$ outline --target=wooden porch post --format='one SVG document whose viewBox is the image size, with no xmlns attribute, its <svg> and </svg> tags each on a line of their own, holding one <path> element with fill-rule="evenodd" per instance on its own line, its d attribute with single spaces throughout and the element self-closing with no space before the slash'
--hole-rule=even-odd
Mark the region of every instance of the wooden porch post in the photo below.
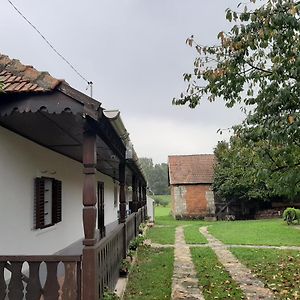
<svg viewBox="0 0 300 300">
<path fill-rule="evenodd" d="M 142 206 L 142 185 L 140 179 L 138 183 L 139 184 L 138 187 L 138 207 L 141 208 Z"/>
<path fill-rule="evenodd" d="M 83 300 L 93 300 L 98 299 L 97 288 L 96 254 L 93 246 L 96 244 L 95 232 L 96 226 L 96 181 L 95 177 L 96 169 L 96 133 L 86 130 L 83 135 L 83 171 L 84 175 L 83 194 L 83 216 L 84 238 L 83 243 L 85 246 L 83 249 L 83 272 L 82 276 L 83 290 Z"/>
<path fill-rule="evenodd" d="M 144 220 L 146 220 L 147 216 L 147 189 L 145 185 L 143 185 L 142 191 L 143 195 L 143 199 L 144 211 Z"/>
<path fill-rule="evenodd" d="M 127 239 L 126 220 L 126 204 L 125 185 L 125 162 L 123 159 L 119 164 L 119 183 L 120 187 L 119 192 L 119 205 L 120 217 L 119 222 L 124 224 L 124 231 L 123 238 L 124 236 L 123 251 L 123 258 L 125 258 L 127 254 Z"/>
<path fill-rule="evenodd" d="M 132 204 L 133 210 L 133 212 L 137 212 L 138 210 L 138 202 L 137 187 L 137 183 L 136 176 L 134 175 L 132 175 L 132 198 L 133 206 Z"/>
</svg>

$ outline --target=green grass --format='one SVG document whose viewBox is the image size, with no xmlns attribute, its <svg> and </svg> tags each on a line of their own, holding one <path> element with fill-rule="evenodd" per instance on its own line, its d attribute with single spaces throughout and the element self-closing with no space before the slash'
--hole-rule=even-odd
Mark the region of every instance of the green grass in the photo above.
<svg viewBox="0 0 300 300">
<path fill-rule="evenodd" d="M 173 270 L 173 262 L 174 250 L 169 248 L 167 249 L 156 249 L 145 247 L 141 247 L 138 251 L 137 263 L 134 266 L 129 276 L 129 279 L 124 298 L 126 300 L 155 300 L 170 299 L 171 295 L 171 290 Z"/>
<path fill-rule="evenodd" d="M 241 290 L 233 280 L 230 275 L 218 261 L 217 257 L 211 248 L 205 247 L 203 248 L 191 248 L 191 252 L 192 256 L 196 269 L 198 275 L 199 283 L 203 288 L 203 294 L 206 300 L 225 299 L 237 299 L 235 300 L 245 299 L 245 298 Z"/>
<path fill-rule="evenodd" d="M 260 278 L 264 281 L 268 288 L 270 288 L 275 294 L 277 298 L 286 300 L 287 299 L 300 299 L 300 255 L 299 251 L 264 249 L 252 249 L 232 248 L 231 250 L 234 255 Z"/>
<path fill-rule="evenodd" d="M 146 239 L 152 239 L 150 240 L 154 243 L 163 244 L 174 244 L 175 240 L 175 228 L 174 226 L 168 227 L 155 227 L 155 226 L 147 230 Z"/>
<path fill-rule="evenodd" d="M 226 222 L 222 222 L 210 223 L 213 225 L 209 227 L 209 232 L 217 238 L 226 244 L 239 244 L 262 245 L 270 245 L 279 246 L 283 245 L 288 246 L 293 246 L 291 245 L 300 246 L 300 230 L 295 229 L 291 226 L 286 225 L 282 220 L 278 219 L 274 219 L 272 220 L 265 220 L 243 221 Z"/>
<path fill-rule="evenodd" d="M 170 208 L 168 207 L 156 206 L 155 209 L 155 221 L 156 221 L 162 218 L 166 217 L 170 217 Z"/>
<path fill-rule="evenodd" d="M 206 238 L 199 232 L 199 226 L 191 225 L 192 226 L 188 226 L 184 227 L 184 230 L 185 240 L 187 244 L 205 244 L 208 242 Z"/>
<path fill-rule="evenodd" d="M 168 207 L 164 207 L 159 206 L 155 207 L 155 224 L 160 225 L 175 226 L 186 225 L 190 225 L 201 226 L 209 224 L 213 224 L 214 223 L 200 220 L 175 220 L 171 214 L 171 209 Z"/>
</svg>

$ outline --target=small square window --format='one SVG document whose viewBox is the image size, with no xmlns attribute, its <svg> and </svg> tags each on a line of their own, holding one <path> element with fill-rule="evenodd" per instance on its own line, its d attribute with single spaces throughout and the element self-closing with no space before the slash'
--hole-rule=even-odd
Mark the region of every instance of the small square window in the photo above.
<svg viewBox="0 0 300 300">
<path fill-rule="evenodd" d="M 36 229 L 48 227 L 60 222 L 62 219 L 62 182 L 53 178 L 42 177 L 40 178 L 35 178 L 35 227 Z"/>
</svg>

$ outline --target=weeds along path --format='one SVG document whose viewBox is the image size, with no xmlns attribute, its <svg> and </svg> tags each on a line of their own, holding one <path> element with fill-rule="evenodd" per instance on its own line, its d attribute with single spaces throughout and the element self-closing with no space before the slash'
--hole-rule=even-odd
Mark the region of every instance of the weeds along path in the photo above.
<svg viewBox="0 0 300 300">
<path fill-rule="evenodd" d="M 193 300 L 204 300 L 204 298 L 198 284 L 198 280 L 194 265 L 192 261 L 191 255 L 189 247 L 185 242 L 183 226 L 179 226 L 176 228 L 175 247 L 175 251 L 174 268 L 172 288 L 172 295 L 171 299 L 174 300 L 186 299 Z"/>
<path fill-rule="evenodd" d="M 252 274 L 251 271 L 238 261 L 236 257 L 232 254 L 222 242 L 218 240 L 208 232 L 207 227 L 200 227 L 199 230 L 207 239 L 209 243 L 209 245 L 216 254 L 220 262 L 224 265 L 225 269 L 229 272 L 231 276 L 239 285 L 242 290 L 246 296 L 248 300 L 254 300 L 259 299 L 263 300 L 266 299 L 270 300 L 275 298 L 271 290 L 265 288 L 263 283 Z"/>
</svg>

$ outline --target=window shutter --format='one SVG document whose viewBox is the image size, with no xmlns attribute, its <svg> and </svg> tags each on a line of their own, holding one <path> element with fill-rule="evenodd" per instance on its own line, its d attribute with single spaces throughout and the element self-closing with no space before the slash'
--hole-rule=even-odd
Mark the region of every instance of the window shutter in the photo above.
<svg viewBox="0 0 300 300">
<path fill-rule="evenodd" d="M 52 223 L 54 224 L 58 223 L 62 221 L 62 182 L 58 180 L 53 179 L 52 186 Z"/>
<path fill-rule="evenodd" d="M 45 226 L 44 211 L 44 201 L 45 187 L 45 183 L 43 178 L 35 178 L 35 229 L 42 228 Z"/>
</svg>

